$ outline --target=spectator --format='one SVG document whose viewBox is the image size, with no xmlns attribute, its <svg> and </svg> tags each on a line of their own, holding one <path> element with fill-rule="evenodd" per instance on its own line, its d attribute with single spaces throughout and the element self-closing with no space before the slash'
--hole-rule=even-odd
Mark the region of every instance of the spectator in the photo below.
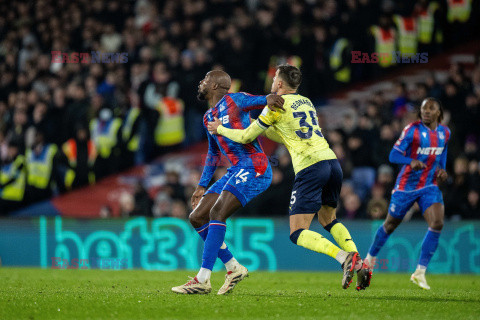
<svg viewBox="0 0 480 320">
<path fill-rule="evenodd" d="M 125 191 L 121 193 L 119 201 L 120 209 L 120 216 L 125 218 L 130 216 L 134 213 L 135 207 L 135 201 L 134 196 L 130 193 L 126 191 Z"/>
<path fill-rule="evenodd" d="M 165 191 L 169 196 L 172 200 L 179 200 L 184 202 L 185 203 L 186 202 L 185 195 L 185 188 L 180 182 L 180 177 L 178 173 L 174 171 L 170 171 L 166 172 L 166 186 Z"/>
<path fill-rule="evenodd" d="M 367 213 L 368 217 L 372 220 L 382 220 L 386 218 L 387 212 L 388 204 L 386 200 L 382 199 L 371 199 L 368 204 L 367 207 Z"/>
<path fill-rule="evenodd" d="M 121 133 L 120 129 L 122 122 L 119 118 L 113 118 L 112 112 L 110 109 L 104 108 L 99 112 L 99 117 L 91 121 L 90 126 L 91 137 L 97 150 L 98 154 L 95 164 L 95 175 L 96 179 L 100 179 L 117 171 L 119 166 Z"/>
<path fill-rule="evenodd" d="M 133 194 L 134 208 L 130 211 L 130 216 L 141 216 L 152 217 L 153 215 L 152 209 L 153 205 L 153 202 L 150 197 L 147 191 L 139 181 L 135 185 L 134 196 Z"/>
<path fill-rule="evenodd" d="M 454 174 L 449 180 L 446 187 L 447 191 L 444 193 L 445 199 L 445 205 L 446 209 L 445 211 L 447 215 L 461 215 L 461 206 L 467 201 L 466 196 L 468 192 L 468 182 L 467 178 L 468 168 L 468 159 L 463 156 L 458 158 L 454 162 Z"/>
<path fill-rule="evenodd" d="M 358 195 L 354 193 L 349 193 L 345 198 L 343 205 L 340 209 L 339 216 L 344 219 L 353 219 L 364 218 L 363 213 L 362 207 L 362 203 L 359 196 Z"/>
<path fill-rule="evenodd" d="M 89 137 L 89 131 L 85 125 L 80 123 L 76 125 L 75 137 L 68 140 L 62 146 L 61 163 L 63 163 L 64 177 L 64 182 L 60 185 L 68 190 L 95 183 L 95 175 L 94 168 L 97 157 L 97 150 L 95 144 Z"/>
<path fill-rule="evenodd" d="M 91 2 L 57 2 L 47 0 L 25 2 L 11 1 L 0 4 L 3 11 L 10 13 L 3 18 L 0 39 L 0 141 L 4 146 L 14 139 L 18 142 L 21 155 L 33 140 L 34 132 L 32 127 L 40 125 L 45 129 L 46 139 L 60 146 L 76 136 L 77 124 L 87 125 L 104 108 L 112 110 L 112 118 L 129 114 L 130 106 L 124 92 L 134 91 L 139 97 L 140 118 L 145 122 L 135 133 L 140 136 L 139 163 L 150 160 L 156 139 L 159 154 L 171 151 L 170 145 L 192 144 L 205 138 L 202 117 L 206 107 L 196 100 L 196 87 L 199 81 L 212 66 L 224 69 L 235 77 L 235 89 L 261 93 L 269 79 L 269 64 L 283 59 L 300 64 L 306 79 L 301 92 L 315 101 L 330 91 L 334 74 L 329 69 L 329 57 L 334 43 L 342 36 L 352 44 L 352 50 L 371 51 L 373 44 L 369 35 L 372 30 L 384 31 L 388 40 L 377 45 L 390 46 L 396 35 L 392 33 L 390 13 L 406 16 L 428 14 L 427 9 L 434 10 L 431 40 L 441 30 L 447 45 L 466 38 L 468 33 L 459 34 L 458 21 L 439 23 L 447 14 L 424 0 L 416 6 L 395 2 L 385 2 L 386 15 L 374 1 L 276 1 L 258 2 L 188 1 L 180 5 L 174 0 L 155 2 L 147 0 L 132 2 L 98 0 Z M 449 145 L 448 170 L 461 153 L 465 153 L 470 161 L 478 161 L 480 81 L 480 66 L 477 61 L 471 72 L 458 63 L 451 64 L 446 84 L 432 72 L 409 93 L 405 82 L 395 81 L 392 101 L 390 90 L 376 89 L 362 102 L 358 97 L 355 109 L 344 118 L 338 134 L 334 133 L 328 139 L 340 160 L 346 177 L 352 176 L 362 187 L 355 186 L 364 208 L 375 179 L 375 169 L 388 162 L 386 156 L 404 125 L 412 119 L 411 104 L 419 103 L 426 95 L 441 98 L 445 106 L 446 123 L 450 122 L 453 136 Z M 51 63 L 51 51 L 60 51 L 68 54 L 103 50 L 128 53 L 127 63 Z M 358 64 L 352 67 L 352 81 L 365 80 L 376 75 L 378 64 Z M 175 109 L 175 142 L 165 144 L 162 139 L 173 134 L 166 129 L 171 109 Z M 291 161 L 279 155 L 280 170 L 284 181 L 292 181 L 294 172 L 282 164 Z M 109 166 L 97 171 L 101 176 L 118 171 L 119 165 L 114 160 Z M 462 175 L 454 174 L 446 188 L 457 188 Z M 478 10 L 470 13 L 471 25 L 478 25 Z M 175 108 L 164 99 L 173 99 L 173 106 L 183 99 L 183 107 Z M 437 36 L 435 45 L 434 52 L 442 48 Z M 475 37 L 479 35 L 480 28 L 470 28 Z M 383 33 L 373 32 L 377 41 Z M 467 182 L 467 190 L 476 190 Z M 378 22 L 379 28 L 370 28 Z M 122 156 L 129 152 L 123 148 Z"/>
</svg>

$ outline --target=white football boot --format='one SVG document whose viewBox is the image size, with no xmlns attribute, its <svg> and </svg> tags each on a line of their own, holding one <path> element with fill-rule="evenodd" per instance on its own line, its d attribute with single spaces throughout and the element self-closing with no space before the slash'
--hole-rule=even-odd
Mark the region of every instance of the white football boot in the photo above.
<svg viewBox="0 0 480 320">
<path fill-rule="evenodd" d="M 190 279 L 186 284 L 179 286 L 171 288 L 173 292 L 181 294 L 207 294 L 211 292 L 211 285 L 210 280 L 208 280 L 204 283 L 200 283 L 197 279 L 197 277 L 192 278 L 190 277 L 191 281 Z"/>
<path fill-rule="evenodd" d="M 228 293 L 232 291 L 238 282 L 239 282 L 245 278 L 248 277 L 248 269 L 242 265 L 238 265 L 233 271 L 228 271 L 225 277 L 225 281 L 223 285 L 219 290 L 217 294 L 219 295 L 223 295 Z"/>
<path fill-rule="evenodd" d="M 430 290 L 430 286 L 427 283 L 425 276 L 425 270 L 423 270 L 417 269 L 411 276 L 410 278 L 411 282 L 417 285 L 421 288 L 426 290 Z"/>
</svg>

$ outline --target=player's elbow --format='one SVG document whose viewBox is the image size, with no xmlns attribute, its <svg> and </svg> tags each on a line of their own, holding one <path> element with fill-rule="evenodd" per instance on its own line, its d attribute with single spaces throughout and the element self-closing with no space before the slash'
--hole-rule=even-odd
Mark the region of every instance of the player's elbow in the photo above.
<svg viewBox="0 0 480 320">
<path fill-rule="evenodd" d="M 245 136 L 247 135 L 243 135 L 241 138 L 242 144 L 250 143 L 256 138 Z"/>
<path fill-rule="evenodd" d="M 396 163 L 395 155 L 396 154 L 394 153 L 399 152 L 394 149 L 392 149 L 389 155 L 389 161 L 392 163 Z"/>
</svg>

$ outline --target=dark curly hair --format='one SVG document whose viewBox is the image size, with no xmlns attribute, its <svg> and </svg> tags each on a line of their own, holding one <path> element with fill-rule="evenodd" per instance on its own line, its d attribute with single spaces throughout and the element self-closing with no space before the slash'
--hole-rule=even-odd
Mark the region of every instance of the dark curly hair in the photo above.
<svg viewBox="0 0 480 320">
<path fill-rule="evenodd" d="M 444 109 L 442 104 L 438 99 L 431 97 L 427 97 L 422 101 L 422 105 L 425 101 L 431 101 L 435 102 L 438 106 L 440 111 L 440 114 L 438 118 L 438 123 L 440 123 L 443 121 L 444 115 Z M 418 111 L 417 115 L 420 120 L 421 118 L 421 105 L 418 109 Z"/>
</svg>

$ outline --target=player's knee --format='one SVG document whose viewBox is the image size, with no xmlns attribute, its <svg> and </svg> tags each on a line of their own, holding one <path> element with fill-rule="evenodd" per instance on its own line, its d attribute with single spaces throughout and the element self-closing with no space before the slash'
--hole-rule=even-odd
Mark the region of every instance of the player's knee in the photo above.
<svg viewBox="0 0 480 320">
<path fill-rule="evenodd" d="M 290 236 L 290 240 L 295 244 L 297 244 L 297 242 L 301 232 L 305 230 L 306 229 L 297 229 L 297 230 L 291 233 Z"/>
<path fill-rule="evenodd" d="M 443 229 L 443 219 L 435 219 L 435 220 L 431 222 L 429 226 L 431 229 L 439 231 Z"/>
<path fill-rule="evenodd" d="M 387 234 L 391 234 L 397 227 L 399 225 L 391 222 L 390 222 L 385 222 L 384 225 L 384 229 Z"/>
<path fill-rule="evenodd" d="M 191 212 L 189 216 L 189 220 L 192 226 L 197 228 L 197 227 L 201 226 L 201 221 L 200 221 L 198 213 L 195 210 Z"/>
<path fill-rule="evenodd" d="M 194 228 L 197 228 L 202 226 L 209 222 L 209 213 L 208 209 L 197 207 L 191 212 L 189 216 L 189 220 L 191 224 Z"/>
<path fill-rule="evenodd" d="M 209 217 L 211 221 L 212 220 L 223 221 L 222 212 L 222 211 L 219 206 L 216 205 L 212 207 L 209 213 Z"/>
<path fill-rule="evenodd" d="M 329 231 L 333 225 L 337 222 L 336 219 L 336 208 L 328 206 L 329 205 L 323 205 L 319 212 L 318 213 L 318 219 L 320 224 Z"/>
</svg>

